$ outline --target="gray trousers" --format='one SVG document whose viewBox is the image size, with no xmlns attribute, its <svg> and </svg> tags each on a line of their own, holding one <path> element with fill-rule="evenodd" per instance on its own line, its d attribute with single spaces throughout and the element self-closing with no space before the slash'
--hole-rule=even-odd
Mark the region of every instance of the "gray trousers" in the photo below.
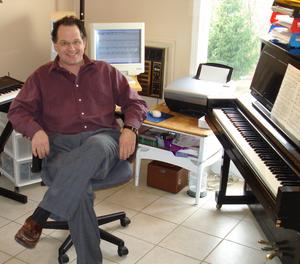
<svg viewBox="0 0 300 264">
<path fill-rule="evenodd" d="M 45 184 L 49 187 L 42 200 L 39 206 L 43 208 L 59 218 L 67 220 L 70 230 L 71 237 L 76 250 L 78 264 L 97 264 L 102 263 L 102 256 L 100 248 L 100 238 L 96 216 L 93 207 L 93 193 L 91 183 L 91 179 L 104 180 L 107 175 L 119 160 L 119 150 L 118 143 L 120 134 L 118 130 L 108 129 L 102 129 L 92 132 L 85 132 L 73 135 L 61 135 L 50 136 L 50 153 L 48 157 L 43 160 L 42 178 Z"/>
</svg>

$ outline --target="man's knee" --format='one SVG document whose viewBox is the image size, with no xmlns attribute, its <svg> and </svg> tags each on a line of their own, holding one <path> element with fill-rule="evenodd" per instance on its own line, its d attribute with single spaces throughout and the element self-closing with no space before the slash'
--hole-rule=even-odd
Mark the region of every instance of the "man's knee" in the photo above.
<svg viewBox="0 0 300 264">
<path fill-rule="evenodd" d="M 118 152 L 118 144 L 111 136 L 104 134 L 97 134 L 88 138 L 84 144 L 86 144 L 88 148 L 92 151 L 94 151 L 97 153 L 103 154 L 107 154 L 107 155 L 111 153 L 113 154 L 117 154 Z"/>
</svg>

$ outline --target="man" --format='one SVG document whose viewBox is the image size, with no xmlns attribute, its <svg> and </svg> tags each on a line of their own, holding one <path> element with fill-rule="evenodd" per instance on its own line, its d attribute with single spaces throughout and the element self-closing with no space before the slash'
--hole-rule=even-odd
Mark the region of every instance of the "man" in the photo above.
<svg viewBox="0 0 300 264">
<path fill-rule="evenodd" d="M 144 101 L 130 88 L 124 76 L 114 68 L 105 62 L 90 60 L 84 53 L 86 45 L 86 32 L 82 22 L 73 16 L 63 18 L 54 23 L 52 38 L 57 55 L 55 60 L 40 67 L 28 78 L 20 92 L 11 105 L 8 116 L 13 125 L 14 129 L 31 139 L 33 155 L 43 159 L 42 179 L 49 187 L 42 201 L 15 236 L 17 242 L 28 248 L 33 248 L 37 244 L 42 230 L 41 226 L 51 214 L 68 221 L 71 235 L 77 254 L 77 263 L 97 264 L 102 262 L 102 257 L 99 245 L 100 240 L 96 218 L 94 210 L 90 183 L 91 179 L 104 179 L 120 158 L 125 160 L 135 151 L 136 131 L 140 126 L 146 115 L 147 108 Z M 114 116 L 115 105 L 120 105 L 125 116 L 125 124 L 121 133 Z"/>
</svg>

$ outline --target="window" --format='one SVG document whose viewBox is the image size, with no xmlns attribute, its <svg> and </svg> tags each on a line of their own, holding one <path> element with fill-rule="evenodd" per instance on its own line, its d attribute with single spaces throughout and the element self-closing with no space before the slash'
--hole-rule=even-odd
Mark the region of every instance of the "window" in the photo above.
<svg viewBox="0 0 300 264">
<path fill-rule="evenodd" d="M 268 33 L 270 25 L 271 7 L 274 0 L 221 0 L 201 1 L 193 7 L 199 9 L 199 20 L 193 23 L 199 23 L 193 33 L 197 32 L 197 44 L 194 53 L 197 61 L 194 60 L 194 68 L 201 62 L 213 62 L 226 64 L 234 68 L 233 79 L 237 81 L 237 87 L 242 91 L 249 88 L 253 73 L 259 56 L 260 48 L 260 37 Z"/>
</svg>

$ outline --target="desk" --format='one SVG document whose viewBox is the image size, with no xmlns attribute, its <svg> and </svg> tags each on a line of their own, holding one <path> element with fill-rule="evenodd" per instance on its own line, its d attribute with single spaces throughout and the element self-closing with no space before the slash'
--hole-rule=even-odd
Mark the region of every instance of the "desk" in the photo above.
<svg viewBox="0 0 300 264">
<path fill-rule="evenodd" d="M 138 92 L 142 91 L 142 88 L 140 84 L 137 79 L 137 76 L 131 76 L 131 77 L 133 80 L 133 82 L 130 82 L 129 85 L 132 89 Z"/>
<path fill-rule="evenodd" d="M 207 129 L 198 128 L 198 120 L 197 118 L 170 111 L 166 105 L 167 104 L 158 104 L 150 110 L 158 110 L 162 112 L 168 113 L 174 116 L 158 123 L 145 120 L 143 125 L 166 131 L 173 132 L 199 138 L 199 149 L 198 158 L 180 157 L 175 156 L 173 153 L 167 150 L 153 147 L 142 144 L 138 144 L 138 147 L 136 155 L 135 172 L 135 185 L 138 186 L 139 182 L 139 176 L 141 160 L 144 159 L 158 160 L 179 166 L 188 170 L 189 172 L 189 178 L 195 176 L 197 180 L 196 183 L 196 192 L 195 203 L 198 204 L 200 196 L 201 189 L 206 190 L 206 178 L 204 174 L 204 169 L 212 164 L 221 158 L 223 153 L 223 150 L 221 146 L 211 130 Z"/>
</svg>

